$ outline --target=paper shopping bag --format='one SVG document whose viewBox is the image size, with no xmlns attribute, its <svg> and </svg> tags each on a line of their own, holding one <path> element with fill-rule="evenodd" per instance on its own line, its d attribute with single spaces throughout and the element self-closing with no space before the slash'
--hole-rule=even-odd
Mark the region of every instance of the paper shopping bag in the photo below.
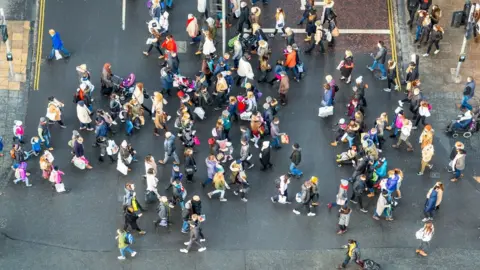
<svg viewBox="0 0 480 270">
<path fill-rule="evenodd" d="M 56 60 L 59 60 L 63 58 L 63 57 L 59 51 L 60 50 L 55 50 L 55 56 Z"/>
</svg>

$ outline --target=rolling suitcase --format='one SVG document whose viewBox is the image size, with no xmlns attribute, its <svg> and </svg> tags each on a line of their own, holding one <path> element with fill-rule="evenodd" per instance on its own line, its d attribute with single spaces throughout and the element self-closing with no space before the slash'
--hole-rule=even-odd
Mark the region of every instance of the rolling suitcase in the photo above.
<svg viewBox="0 0 480 270">
<path fill-rule="evenodd" d="M 464 11 L 455 11 L 454 13 L 453 11 L 452 17 L 451 26 L 457 28 L 461 26 L 462 25 L 462 21 L 464 21 Z"/>
</svg>

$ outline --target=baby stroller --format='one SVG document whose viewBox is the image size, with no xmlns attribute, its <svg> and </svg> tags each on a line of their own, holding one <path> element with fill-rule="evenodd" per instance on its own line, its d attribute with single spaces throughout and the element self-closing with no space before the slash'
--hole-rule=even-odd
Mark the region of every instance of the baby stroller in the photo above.
<svg viewBox="0 0 480 270">
<path fill-rule="evenodd" d="M 242 46 L 242 48 L 244 52 L 248 52 L 256 49 L 257 47 L 257 38 L 255 35 L 247 34 L 243 34 L 245 35 L 240 35 L 238 39 L 240 42 Z"/>
<path fill-rule="evenodd" d="M 120 100 L 123 104 L 126 100 L 130 99 L 132 95 L 135 88 L 134 83 L 135 85 L 135 78 L 136 80 L 134 73 L 130 73 L 125 79 L 115 75 L 112 77 L 113 87 L 113 91 L 117 93 L 118 93 Z"/>
<path fill-rule="evenodd" d="M 190 93 L 195 87 L 193 81 L 189 81 L 189 80 L 187 77 L 180 75 L 175 74 L 173 77 L 174 81 L 173 82 L 173 86 L 178 88 L 178 90 L 181 90 L 185 92 L 186 93 Z"/>
</svg>

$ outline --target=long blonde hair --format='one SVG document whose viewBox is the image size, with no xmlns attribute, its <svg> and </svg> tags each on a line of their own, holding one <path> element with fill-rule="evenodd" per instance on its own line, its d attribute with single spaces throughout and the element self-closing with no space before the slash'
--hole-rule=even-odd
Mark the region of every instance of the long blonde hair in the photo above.
<svg viewBox="0 0 480 270">
<path fill-rule="evenodd" d="M 285 14 L 282 8 L 278 8 L 275 16 L 276 20 L 278 20 L 281 14 L 283 17 L 284 18 L 285 18 Z"/>
</svg>

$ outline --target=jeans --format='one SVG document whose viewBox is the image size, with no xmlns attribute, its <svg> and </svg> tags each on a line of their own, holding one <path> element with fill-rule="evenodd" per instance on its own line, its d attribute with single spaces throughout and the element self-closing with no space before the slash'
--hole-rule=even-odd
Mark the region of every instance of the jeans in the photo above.
<svg viewBox="0 0 480 270">
<path fill-rule="evenodd" d="M 289 168 L 289 172 L 293 175 L 296 176 L 300 176 L 304 173 L 302 171 L 298 169 L 294 163 L 291 163 Z"/>
<path fill-rule="evenodd" d="M 70 55 L 70 54 L 62 45 L 62 47 L 58 49 L 59 51 L 63 53 L 64 57 L 69 57 Z M 57 49 L 54 49 L 53 46 L 50 54 L 48 58 L 49 59 L 53 59 L 55 56 L 55 50 Z"/>
<path fill-rule="evenodd" d="M 203 185 L 206 185 L 212 183 L 213 179 L 211 178 L 207 178 L 203 183 Z"/>
<path fill-rule="evenodd" d="M 194 239 L 190 239 L 186 248 L 189 251 L 190 250 L 193 243 L 194 243 L 200 247 L 201 248 L 203 248 L 203 245 L 198 240 Z"/>
<path fill-rule="evenodd" d="M 128 246 L 124 247 L 126 248 L 121 248 L 119 249 L 120 251 L 121 256 L 124 257 L 125 257 L 125 251 L 129 252 L 131 255 L 134 251 Z"/>
<path fill-rule="evenodd" d="M 429 242 L 423 241 L 421 241 L 421 243 L 419 247 L 417 248 L 420 250 L 425 251 L 427 250 L 429 246 Z"/>
<path fill-rule="evenodd" d="M 50 140 L 51 136 L 49 130 L 46 135 L 45 133 L 43 136 L 44 140 L 44 144 L 46 148 L 50 148 Z"/>
<path fill-rule="evenodd" d="M 315 40 L 305 52 L 308 53 L 312 51 L 317 45 L 320 46 L 320 52 L 323 53 L 325 52 L 325 47 L 324 49 L 323 41 L 321 41 L 317 44 L 316 44 Z"/>
<path fill-rule="evenodd" d="M 25 181 L 25 185 L 27 186 L 29 185 L 29 181 L 28 177 L 25 177 L 25 179 L 19 178 L 20 179 L 15 179 L 14 182 L 15 184 L 19 182 L 20 181 Z"/>
<path fill-rule="evenodd" d="M 166 0 L 166 6 L 169 8 L 171 8 L 173 3 L 173 0 Z"/>
<path fill-rule="evenodd" d="M 209 193 L 211 196 L 215 194 L 220 193 L 220 197 L 221 199 L 224 198 L 225 190 L 215 190 Z"/>
<path fill-rule="evenodd" d="M 354 141 L 355 137 L 348 136 L 346 137 L 347 139 L 349 144 L 349 148 L 350 148 L 354 145 Z"/>
<path fill-rule="evenodd" d="M 174 150 L 171 156 L 169 156 L 167 152 L 165 152 L 165 156 L 163 162 L 166 163 L 167 163 L 170 157 L 173 156 L 174 159 L 176 163 L 180 163 L 180 162 L 179 158 L 176 152 Z"/>
<path fill-rule="evenodd" d="M 420 26 L 418 26 L 416 27 L 415 40 L 419 40 L 421 33 L 422 27 Z"/>
<path fill-rule="evenodd" d="M 467 102 L 472 98 L 470 96 L 464 95 L 462 99 L 461 105 L 469 109 L 470 110 L 472 110 L 472 106 Z"/>
<path fill-rule="evenodd" d="M 190 39 L 192 39 L 193 40 L 191 41 L 196 43 L 200 41 L 201 39 L 201 35 L 199 35 Z"/>
<path fill-rule="evenodd" d="M 455 169 L 454 173 L 454 177 L 457 179 L 459 179 L 461 175 L 461 173 L 462 171 L 458 169 Z"/>
<path fill-rule="evenodd" d="M 289 67 L 285 67 L 285 71 L 287 74 L 290 69 L 293 73 L 294 77 L 294 78 L 299 79 L 298 75 L 298 71 L 297 71 L 296 67 L 291 68 Z"/>
<path fill-rule="evenodd" d="M 273 148 L 279 148 L 280 146 L 280 141 L 278 135 L 277 137 L 273 137 L 272 139 L 271 146 Z"/>
<path fill-rule="evenodd" d="M 435 40 L 437 41 L 430 41 L 427 49 L 427 54 L 429 54 L 431 50 L 433 43 L 438 51 L 439 49 L 439 40 Z"/>
<path fill-rule="evenodd" d="M 379 68 L 381 72 L 383 77 L 386 77 L 387 74 L 385 69 L 385 65 L 381 63 L 380 63 L 376 60 L 375 60 L 370 68 L 374 71 L 378 64 L 378 68 Z"/>
<path fill-rule="evenodd" d="M 21 135 L 15 135 L 15 138 L 21 143 L 23 143 L 23 136 Z"/>
</svg>

